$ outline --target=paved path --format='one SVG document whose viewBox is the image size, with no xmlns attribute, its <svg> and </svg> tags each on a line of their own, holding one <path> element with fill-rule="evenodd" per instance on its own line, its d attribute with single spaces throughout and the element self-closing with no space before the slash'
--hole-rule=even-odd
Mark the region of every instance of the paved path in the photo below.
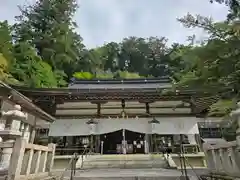
<svg viewBox="0 0 240 180">
<path fill-rule="evenodd" d="M 110 168 L 112 169 L 101 169 L 81 170 L 77 170 L 76 173 L 76 177 L 82 178 L 82 180 L 90 179 L 94 180 L 111 179 L 116 179 L 114 180 L 122 179 L 129 180 L 135 177 L 137 177 L 147 179 L 157 178 L 158 179 L 178 179 L 181 175 L 181 171 L 177 170 L 169 169 L 162 169 L 158 168 L 146 169 L 114 169 Z M 188 174 L 191 180 L 197 180 L 197 176 L 195 174 L 192 170 L 188 170 Z M 207 172 L 205 171 L 207 170 L 195 170 L 195 172 L 199 175 Z M 70 172 L 69 172 L 65 174 L 65 177 L 70 177 Z"/>
</svg>

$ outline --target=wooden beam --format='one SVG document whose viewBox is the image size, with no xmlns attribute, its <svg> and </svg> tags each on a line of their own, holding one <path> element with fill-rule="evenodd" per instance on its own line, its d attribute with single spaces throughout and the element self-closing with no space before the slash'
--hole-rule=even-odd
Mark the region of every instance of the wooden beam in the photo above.
<svg viewBox="0 0 240 180">
<path fill-rule="evenodd" d="M 89 118 L 99 118 L 96 114 L 92 114 L 94 115 L 58 115 L 54 116 L 57 118 L 66 119 L 76 119 L 80 118 L 78 119 Z M 153 116 L 160 117 L 195 117 L 195 114 L 189 113 L 179 113 L 169 114 L 165 113 L 167 114 L 161 113 L 163 114 L 157 113 L 159 114 L 155 113 L 157 114 L 152 114 Z M 137 117 L 141 118 L 145 118 L 149 117 L 149 114 L 127 114 L 128 118 L 133 118 Z M 117 118 L 117 117 L 121 118 L 120 117 L 119 113 L 118 115 L 114 114 L 104 114 L 103 116 L 102 114 L 100 118 L 109 118 L 109 117 L 113 118 Z"/>
<path fill-rule="evenodd" d="M 57 110 L 83 110 L 87 109 L 90 110 L 94 110 L 98 108 L 96 107 L 87 107 L 82 106 L 78 107 L 58 107 Z M 192 108 L 189 106 L 182 107 L 168 106 L 155 106 L 153 107 L 148 107 L 151 109 L 151 108 L 162 109 L 169 109 L 173 108 L 175 109 L 179 109 Z M 144 106 L 127 106 L 123 109 L 145 109 L 146 107 L 147 106 L 146 104 L 144 108 Z M 104 106 L 106 107 L 102 107 L 102 109 L 110 109 L 108 110 L 115 109 L 119 109 L 122 107 L 120 106 Z M 149 104 L 147 105 L 149 106 Z"/>
</svg>

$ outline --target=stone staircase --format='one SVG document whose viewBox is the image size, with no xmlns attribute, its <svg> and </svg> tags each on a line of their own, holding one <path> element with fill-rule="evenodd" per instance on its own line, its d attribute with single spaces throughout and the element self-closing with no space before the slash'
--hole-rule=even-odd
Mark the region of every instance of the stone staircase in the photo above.
<svg viewBox="0 0 240 180">
<path fill-rule="evenodd" d="M 181 173 L 178 169 L 169 169 L 168 163 L 162 154 L 138 154 L 132 155 L 90 155 L 83 158 L 79 158 L 79 159 L 76 165 L 78 169 L 72 180 L 173 180 L 180 179 Z M 70 176 L 71 172 L 69 170 L 65 176 L 64 175 L 64 180 L 71 180 Z M 189 175 L 189 180 L 197 180 L 197 176 Z"/>
<path fill-rule="evenodd" d="M 181 172 L 177 170 L 169 169 L 157 168 L 137 169 L 127 169 L 112 168 L 108 169 L 96 169 L 82 170 L 78 170 L 73 178 L 73 180 L 176 180 L 183 179 L 185 180 L 185 178 L 180 178 L 181 174 Z M 197 177 L 190 174 L 188 176 L 190 180 L 195 180 L 199 179 Z M 63 179 L 65 180 L 70 180 L 70 171 L 68 175 Z"/>
<path fill-rule="evenodd" d="M 80 157 L 76 165 L 77 170 L 78 169 L 98 169 L 119 168 L 133 169 L 150 168 L 168 168 L 168 164 L 162 154 L 131 154 L 127 155 L 92 155 L 85 158 L 82 160 Z"/>
</svg>

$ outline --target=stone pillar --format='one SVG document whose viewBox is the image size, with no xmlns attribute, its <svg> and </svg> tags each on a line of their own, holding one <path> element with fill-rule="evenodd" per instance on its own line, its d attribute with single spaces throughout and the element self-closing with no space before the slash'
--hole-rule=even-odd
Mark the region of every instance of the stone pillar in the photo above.
<svg viewBox="0 0 240 180">
<path fill-rule="evenodd" d="M 15 105 L 14 108 L 14 110 L 11 110 L 5 113 L 6 112 L 3 112 L 3 116 L 2 118 L 6 120 L 6 124 L 4 128 L 5 129 L 1 131 L 1 136 L 4 142 L 14 143 L 17 137 L 21 137 L 22 135 L 22 133 L 20 131 L 21 120 L 26 119 L 25 113 L 21 112 L 21 106 L 19 105 Z M 4 170 L 9 168 L 11 157 L 13 149 L 14 148 L 3 148 L 2 153 L 2 155 L 0 163 L 0 169 Z"/>
<path fill-rule="evenodd" d="M 13 149 L 14 148 L 3 148 L 2 153 L 2 155 L 0 163 L 0 170 L 4 170 L 8 169 L 8 168 L 10 164 L 11 157 Z M 7 143 L 7 142 L 12 143 L 15 141 L 13 139 L 7 140 L 3 139 L 3 141 Z"/>
</svg>

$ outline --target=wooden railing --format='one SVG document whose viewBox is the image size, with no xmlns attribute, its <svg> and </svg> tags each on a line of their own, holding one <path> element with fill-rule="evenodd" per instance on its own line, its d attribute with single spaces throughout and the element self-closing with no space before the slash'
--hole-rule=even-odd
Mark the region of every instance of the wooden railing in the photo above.
<svg viewBox="0 0 240 180">
<path fill-rule="evenodd" d="M 53 165 L 54 160 L 55 148 L 55 144 L 49 144 L 48 146 L 44 146 L 33 144 L 27 143 L 26 140 L 25 140 L 21 138 L 17 138 L 15 142 L 11 147 L 6 144 L 7 143 L 2 143 L 1 147 L 5 146 L 9 148 L 13 147 L 11 157 L 10 164 L 8 168 L 8 179 L 15 180 L 40 178 L 44 177 L 49 176 Z"/>
<path fill-rule="evenodd" d="M 209 170 L 213 173 L 221 174 L 225 174 L 233 176 L 233 175 L 236 176 L 240 177 L 240 154 L 236 141 L 232 141 L 232 142 L 221 143 L 216 145 L 211 145 L 207 143 L 203 144 L 204 149 L 207 162 Z"/>
</svg>

